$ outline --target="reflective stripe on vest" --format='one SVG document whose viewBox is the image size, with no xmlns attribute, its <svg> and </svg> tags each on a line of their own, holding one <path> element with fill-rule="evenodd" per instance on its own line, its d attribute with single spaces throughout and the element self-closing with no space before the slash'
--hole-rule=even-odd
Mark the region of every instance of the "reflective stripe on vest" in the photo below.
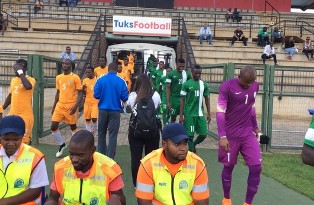
<svg viewBox="0 0 314 205">
<path fill-rule="evenodd" d="M 190 151 L 188 154 L 183 164 L 179 169 L 175 176 L 173 178 L 165 165 L 160 163 L 160 160 L 163 149 L 157 149 L 155 155 L 151 159 L 154 183 L 154 195 L 153 204 L 173 204 L 180 205 L 193 204 L 193 200 L 191 194 L 194 187 L 194 183 L 196 174 L 196 165 L 198 160 L 192 157 Z M 196 189 L 200 188 L 201 187 L 196 187 Z"/>
<path fill-rule="evenodd" d="M 56 163 L 54 171 L 56 187 L 61 196 L 62 204 L 69 205 L 74 204 L 99 205 L 106 204 L 109 199 L 109 194 L 107 188 L 110 182 L 108 179 L 113 179 L 122 173 L 116 173 L 110 168 L 116 164 L 116 162 L 109 158 L 101 154 L 96 152 L 93 157 L 94 161 L 90 172 L 89 177 L 83 179 L 77 178 L 76 173 L 72 165 L 69 156 L 63 159 Z"/>
<path fill-rule="evenodd" d="M 44 156 L 41 152 L 27 145 L 22 143 L 18 153 L 15 161 L 10 163 L 4 171 L 3 168 L 3 162 L 4 161 L 0 160 L 0 170 L 4 175 L 1 174 L 0 180 L 1 188 L 0 193 L 1 197 L 6 198 L 17 195 L 28 189 L 29 184 L 32 171 L 38 164 Z M 41 204 L 40 195 L 36 200 L 23 204 L 24 205 L 37 205 Z M 3 184 L 6 187 L 3 190 Z"/>
</svg>

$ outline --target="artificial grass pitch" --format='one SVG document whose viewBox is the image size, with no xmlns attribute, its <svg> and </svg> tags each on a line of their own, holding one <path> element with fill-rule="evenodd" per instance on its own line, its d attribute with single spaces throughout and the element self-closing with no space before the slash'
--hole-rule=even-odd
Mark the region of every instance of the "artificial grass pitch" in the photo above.
<svg viewBox="0 0 314 205">
<path fill-rule="evenodd" d="M 294 187 L 294 184 L 299 184 L 299 188 L 297 190 L 302 193 L 307 194 L 313 199 L 313 192 L 306 192 L 301 190 L 313 190 L 313 185 L 310 184 L 313 182 L 314 176 L 309 172 L 313 172 L 314 168 L 303 165 L 297 158 L 299 156 L 293 156 L 277 154 L 265 154 L 263 160 L 263 173 L 282 181 L 286 179 L 287 186 Z M 314 201 L 307 197 L 289 188 L 269 177 L 263 175 L 261 181 L 260 187 L 253 203 L 255 205 L 310 205 L 314 204 Z M 220 176 L 222 165 L 217 162 L 217 150 L 197 149 L 197 151 L 207 165 L 207 169 L 209 177 L 210 199 L 210 205 L 219 205 L 223 197 L 223 193 Z M 128 146 L 119 146 L 117 149 L 117 153 L 115 159 L 121 167 L 123 171 L 123 178 L 125 185 L 123 190 L 127 200 L 127 205 L 136 205 L 135 191 L 132 182 L 130 163 L 130 152 Z M 246 184 L 248 173 L 248 168 L 239 161 L 233 173 L 231 196 L 234 205 L 242 205 L 245 199 L 246 188 Z M 37 148 L 41 150 L 46 156 L 47 168 L 50 181 L 52 176 L 53 165 L 58 159 L 54 156 L 59 146 L 51 145 L 38 145 Z M 295 165 L 299 168 L 292 169 Z M 47 186 L 47 192 L 49 192 L 49 188 Z"/>
</svg>

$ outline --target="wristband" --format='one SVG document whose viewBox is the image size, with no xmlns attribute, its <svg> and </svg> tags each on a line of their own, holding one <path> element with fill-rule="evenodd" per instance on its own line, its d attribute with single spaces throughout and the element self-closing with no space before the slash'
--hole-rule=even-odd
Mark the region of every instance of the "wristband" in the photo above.
<svg viewBox="0 0 314 205">
<path fill-rule="evenodd" d="M 227 137 L 225 136 L 221 136 L 220 139 L 225 138 Z"/>
<path fill-rule="evenodd" d="M 20 69 L 20 70 L 15 71 L 19 74 L 17 75 L 20 75 L 24 73 L 23 70 Z"/>
</svg>

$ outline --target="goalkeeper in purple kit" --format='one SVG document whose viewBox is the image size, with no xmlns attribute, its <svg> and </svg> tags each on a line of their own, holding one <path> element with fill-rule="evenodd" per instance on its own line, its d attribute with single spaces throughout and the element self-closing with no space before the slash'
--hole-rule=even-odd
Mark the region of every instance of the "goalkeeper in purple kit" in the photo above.
<svg viewBox="0 0 314 205">
<path fill-rule="evenodd" d="M 220 87 L 217 105 L 217 112 L 216 114 L 219 138 L 218 160 L 224 165 L 221 176 L 224 193 L 224 197 L 222 201 L 222 205 L 232 205 L 230 194 L 232 175 L 233 169 L 237 162 L 238 153 L 240 152 L 246 163 L 249 169 L 249 174 L 247 182 L 247 190 L 245 202 L 243 205 L 251 205 L 254 197 L 257 192 L 260 181 L 261 169 L 261 155 L 257 136 L 261 134 L 261 132 L 258 128 L 254 106 L 257 93 L 259 89 L 258 83 L 255 81 L 257 76 L 256 71 L 253 66 L 244 66 L 241 70 L 239 76 L 223 83 Z"/>
</svg>

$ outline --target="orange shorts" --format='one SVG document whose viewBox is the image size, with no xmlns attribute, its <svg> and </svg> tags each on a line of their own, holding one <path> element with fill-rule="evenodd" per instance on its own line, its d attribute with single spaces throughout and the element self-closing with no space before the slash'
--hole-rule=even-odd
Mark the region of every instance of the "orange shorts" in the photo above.
<svg viewBox="0 0 314 205">
<path fill-rule="evenodd" d="M 10 113 L 7 115 L 17 115 L 19 116 L 24 120 L 25 124 L 25 133 L 23 139 L 23 143 L 24 143 L 28 144 L 31 140 L 31 136 L 34 123 L 34 115 L 32 114 L 22 114 Z"/>
<path fill-rule="evenodd" d="M 75 103 L 70 103 L 66 104 L 58 102 L 56 105 L 55 109 L 52 116 L 51 121 L 58 122 L 64 122 L 71 125 L 76 124 L 78 120 L 78 110 L 72 115 L 70 115 L 71 110 Z"/>
<path fill-rule="evenodd" d="M 89 119 L 96 118 L 97 120 L 98 116 L 98 103 L 94 104 L 86 103 L 84 105 L 84 119 Z"/>
</svg>

